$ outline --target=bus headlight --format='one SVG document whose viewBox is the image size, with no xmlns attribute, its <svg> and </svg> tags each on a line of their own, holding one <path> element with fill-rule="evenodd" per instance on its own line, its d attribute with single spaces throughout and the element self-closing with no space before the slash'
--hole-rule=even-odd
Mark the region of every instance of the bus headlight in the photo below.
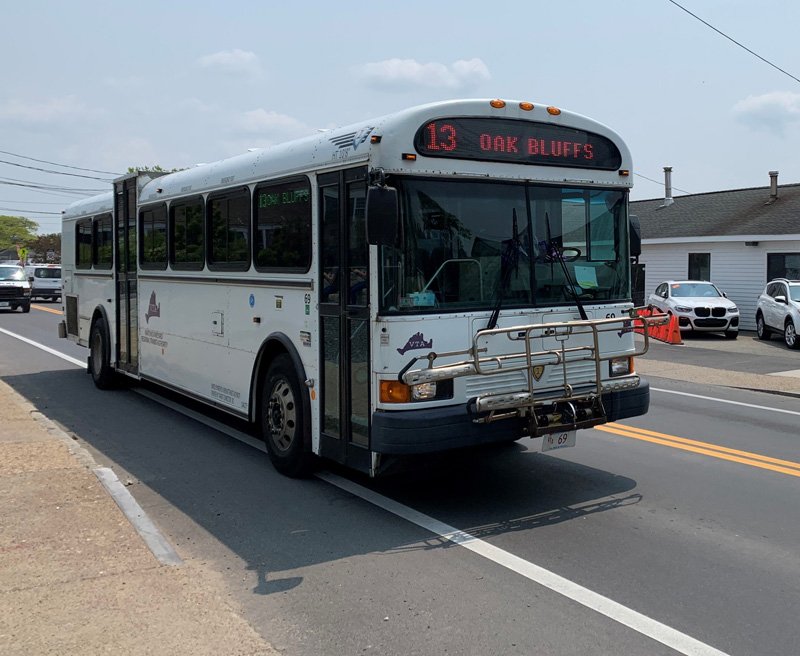
<svg viewBox="0 0 800 656">
<path fill-rule="evenodd" d="M 428 382 L 410 386 L 396 380 L 380 380 L 379 386 L 380 403 L 406 403 L 423 401 L 447 399 L 453 397 L 453 383 L 452 379 L 435 382 Z"/>
<path fill-rule="evenodd" d="M 437 386 L 436 382 L 431 382 L 427 383 L 423 383 L 411 386 L 411 398 L 415 401 L 428 400 L 436 398 L 436 392 Z"/>
<path fill-rule="evenodd" d="M 613 358 L 609 360 L 609 373 L 611 377 L 623 376 L 631 374 L 633 371 L 633 358 L 626 356 L 622 357 Z"/>
</svg>

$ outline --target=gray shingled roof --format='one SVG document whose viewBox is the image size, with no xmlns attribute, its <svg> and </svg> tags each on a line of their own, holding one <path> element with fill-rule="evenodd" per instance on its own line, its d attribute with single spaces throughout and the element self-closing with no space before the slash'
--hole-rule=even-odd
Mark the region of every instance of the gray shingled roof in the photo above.
<svg viewBox="0 0 800 656">
<path fill-rule="evenodd" d="M 778 185 L 777 199 L 770 203 L 770 186 L 763 187 L 693 194 L 675 197 L 671 205 L 663 207 L 664 198 L 630 202 L 630 212 L 640 218 L 642 239 L 742 235 L 765 235 L 800 234 L 800 184 Z"/>
</svg>

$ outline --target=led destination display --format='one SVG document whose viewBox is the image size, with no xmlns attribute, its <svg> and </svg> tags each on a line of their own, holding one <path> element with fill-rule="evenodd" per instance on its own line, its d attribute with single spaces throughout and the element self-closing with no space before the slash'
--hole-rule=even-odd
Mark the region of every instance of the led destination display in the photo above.
<svg viewBox="0 0 800 656">
<path fill-rule="evenodd" d="M 436 119 L 421 126 L 416 133 L 414 144 L 418 153 L 425 156 L 505 162 L 609 170 L 617 170 L 621 165 L 621 155 L 617 147 L 607 138 L 584 130 L 547 123 L 509 119 L 496 119 L 461 117 Z"/>
</svg>

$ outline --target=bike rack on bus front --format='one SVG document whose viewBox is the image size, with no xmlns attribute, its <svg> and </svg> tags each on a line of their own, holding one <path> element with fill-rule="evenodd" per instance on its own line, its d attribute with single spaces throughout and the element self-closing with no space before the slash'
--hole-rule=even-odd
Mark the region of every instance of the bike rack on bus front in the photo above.
<svg viewBox="0 0 800 656">
<path fill-rule="evenodd" d="M 639 376 L 634 372 L 603 381 L 602 363 L 615 359 L 642 355 L 649 350 L 648 327 L 666 324 L 668 316 L 643 316 L 639 313 L 647 308 L 633 308 L 627 317 L 534 324 L 480 330 L 474 335 L 471 348 L 443 353 L 430 352 L 427 356 L 414 358 L 399 374 L 398 378 L 408 386 L 467 376 L 490 376 L 518 371 L 525 372 L 527 388 L 520 391 L 482 394 L 468 401 L 468 409 L 475 423 L 488 423 L 508 418 L 521 417 L 527 419 L 528 435 L 535 437 L 560 431 L 587 428 L 607 421 L 602 401 L 602 393 L 635 388 L 639 385 Z M 640 348 L 635 347 L 633 352 L 617 351 L 603 356 L 600 350 L 600 336 L 607 332 L 620 335 L 636 331 L 644 335 Z M 594 362 L 594 375 L 588 380 L 580 380 L 576 386 L 569 381 L 568 365 L 587 361 Z M 504 336 L 521 347 L 517 350 L 491 355 L 488 343 L 499 336 Z M 547 366 L 561 367 L 561 382 L 556 385 L 538 384 Z M 547 340 L 557 345 L 553 348 L 534 349 L 531 342 Z M 435 360 L 465 355 L 469 358 L 436 366 Z M 428 359 L 428 368 L 411 370 L 412 366 L 421 359 Z M 569 340 L 578 345 L 568 346 Z"/>
</svg>

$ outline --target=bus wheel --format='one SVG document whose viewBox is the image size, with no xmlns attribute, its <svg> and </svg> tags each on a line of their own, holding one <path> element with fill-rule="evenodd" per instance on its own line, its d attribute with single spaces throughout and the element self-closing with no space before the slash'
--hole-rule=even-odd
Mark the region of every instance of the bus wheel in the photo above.
<svg viewBox="0 0 800 656">
<path fill-rule="evenodd" d="M 110 364 L 110 341 L 105 320 L 99 317 L 93 324 L 91 329 L 89 342 L 90 352 L 90 372 L 95 385 L 100 389 L 110 389 L 114 387 L 115 373 Z"/>
<path fill-rule="evenodd" d="M 261 413 L 261 431 L 273 466 L 282 474 L 292 477 L 301 477 L 310 474 L 312 463 L 312 454 L 306 450 L 305 441 L 306 431 L 302 391 L 289 355 L 283 354 L 276 357 L 268 369 L 262 392 Z"/>
</svg>

